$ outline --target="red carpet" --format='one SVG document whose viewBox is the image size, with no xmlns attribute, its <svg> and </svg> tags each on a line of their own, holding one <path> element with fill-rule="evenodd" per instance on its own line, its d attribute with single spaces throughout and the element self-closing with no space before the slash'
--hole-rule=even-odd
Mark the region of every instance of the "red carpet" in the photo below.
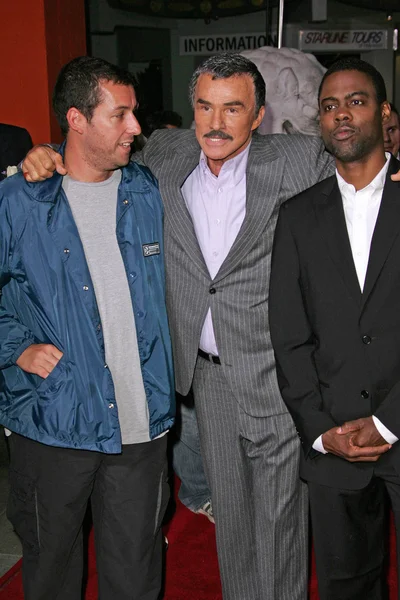
<svg viewBox="0 0 400 600">
<path fill-rule="evenodd" d="M 178 502 L 175 514 L 171 522 L 165 529 L 169 542 L 166 560 L 166 579 L 164 600 L 222 600 L 221 590 L 219 582 L 215 545 L 214 526 L 203 516 L 195 515 L 189 511 Z M 0 578 L 0 600 L 23 600 L 21 573 L 21 565 L 19 561 L 4 577 Z M 84 600 L 97 600 L 97 586 L 94 553 L 91 539 L 89 545 L 89 568 L 87 592 Z M 390 600 L 397 600 L 397 587 L 394 563 L 395 557 L 394 534 L 391 539 L 390 567 L 388 577 L 390 588 Z M 318 600 L 314 568 L 312 568 L 310 587 L 310 600 Z"/>
</svg>

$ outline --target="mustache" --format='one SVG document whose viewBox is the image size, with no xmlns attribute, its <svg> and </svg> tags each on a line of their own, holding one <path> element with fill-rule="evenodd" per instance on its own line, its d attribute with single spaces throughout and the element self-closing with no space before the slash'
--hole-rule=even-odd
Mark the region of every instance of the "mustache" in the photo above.
<svg viewBox="0 0 400 600">
<path fill-rule="evenodd" d="M 208 138 L 214 138 L 227 139 L 233 141 L 233 137 L 222 131 L 218 130 L 213 130 L 203 135 L 203 137 Z"/>
</svg>

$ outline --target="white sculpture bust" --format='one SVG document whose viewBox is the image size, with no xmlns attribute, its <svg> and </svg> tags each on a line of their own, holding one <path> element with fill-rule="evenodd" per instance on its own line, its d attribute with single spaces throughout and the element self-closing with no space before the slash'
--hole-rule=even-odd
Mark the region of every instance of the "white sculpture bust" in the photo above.
<svg viewBox="0 0 400 600">
<path fill-rule="evenodd" d="M 288 48 L 278 48 L 266 46 L 261 48 L 242 52 L 242 54 L 255 63 L 263 76 L 266 83 L 266 111 L 265 116 L 258 130 L 260 134 L 277 133 L 301 133 L 311 135 L 319 135 L 317 94 L 319 85 L 323 75 L 326 70 L 313 55 L 304 53 L 296 49 Z"/>
</svg>

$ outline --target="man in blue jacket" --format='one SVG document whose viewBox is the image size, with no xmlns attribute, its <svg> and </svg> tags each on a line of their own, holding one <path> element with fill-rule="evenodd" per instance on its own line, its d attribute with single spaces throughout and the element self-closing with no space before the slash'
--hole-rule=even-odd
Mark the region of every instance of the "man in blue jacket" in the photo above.
<svg viewBox="0 0 400 600">
<path fill-rule="evenodd" d="M 134 115 L 137 102 L 129 74 L 99 59 L 80 57 L 67 64 L 60 72 L 53 95 L 53 106 L 66 140 L 63 150 L 68 176 L 58 176 L 37 185 L 27 183 L 20 173 L 0 185 L 0 421 L 11 433 L 10 497 L 8 515 L 23 543 L 23 571 L 25 600 L 80 600 L 83 564 L 82 547 L 82 523 L 89 499 L 93 513 L 100 598 L 124 600 L 157 600 L 161 585 L 161 522 L 168 497 L 166 482 L 166 433 L 174 421 L 172 357 L 165 305 L 162 225 L 162 206 L 156 181 L 147 168 L 129 162 L 130 145 L 141 129 Z"/>
</svg>

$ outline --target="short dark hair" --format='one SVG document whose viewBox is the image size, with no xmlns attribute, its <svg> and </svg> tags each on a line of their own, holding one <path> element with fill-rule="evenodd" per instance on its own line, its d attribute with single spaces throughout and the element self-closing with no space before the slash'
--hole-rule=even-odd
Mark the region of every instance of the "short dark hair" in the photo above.
<svg viewBox="0 0 400 600">
<path fill-rule="evenodd" d="M 318 92 L 318 102 L 319 102 L 323 85 L 328 76 L 334 73 L 344 71 L 357 71 L 363 73 L 369 77 L 372 82 L 374 89 L 375 89 L 376 99 L 379 105 L 386 101 L 387 99 L 386 87 L 382 76 L 376 68 L 369 63 L 355 57 L 343 57 L 331 65 L 324 75 L 320 84 Z"/>
<path fill-rule="evenodd" d="M 99 58 L 81 56 L 74 59 L 62 67 L 57 79 L 53 92 L 52 100 L 53 108 L 63 134 L 67 135 L 69 127 L 66 116 L 69 109 L 73 107 L 79 110 L 90 123 L 95 109 L 101 101 L 100 84 L 103 81 L 135 87 L 135 81 L 133 75 L 117 66 Z"/>
<path fill-rule="evenodd" d="M 264 80 L 255 63 L 240 54 L 226 52 L 210 57 L 197 67 L 192 76 L 189 86 L 189 98 L 193 107 L 196 87 L 200 75 L 205 74 L 211 74 L 213 79 L 223 79 L 243 75 L 249 75 L 252 79 L 255 87 L 256 117 L 260 110 L 265 104 L 266 88 Z"/>
<path fill-rule="evenodd" d="M 391 110 L 391 112 L 395 114 L 399 117 L 399 113 L 397 109 L 393 103 L 389 103 Z"/>
</svg>

